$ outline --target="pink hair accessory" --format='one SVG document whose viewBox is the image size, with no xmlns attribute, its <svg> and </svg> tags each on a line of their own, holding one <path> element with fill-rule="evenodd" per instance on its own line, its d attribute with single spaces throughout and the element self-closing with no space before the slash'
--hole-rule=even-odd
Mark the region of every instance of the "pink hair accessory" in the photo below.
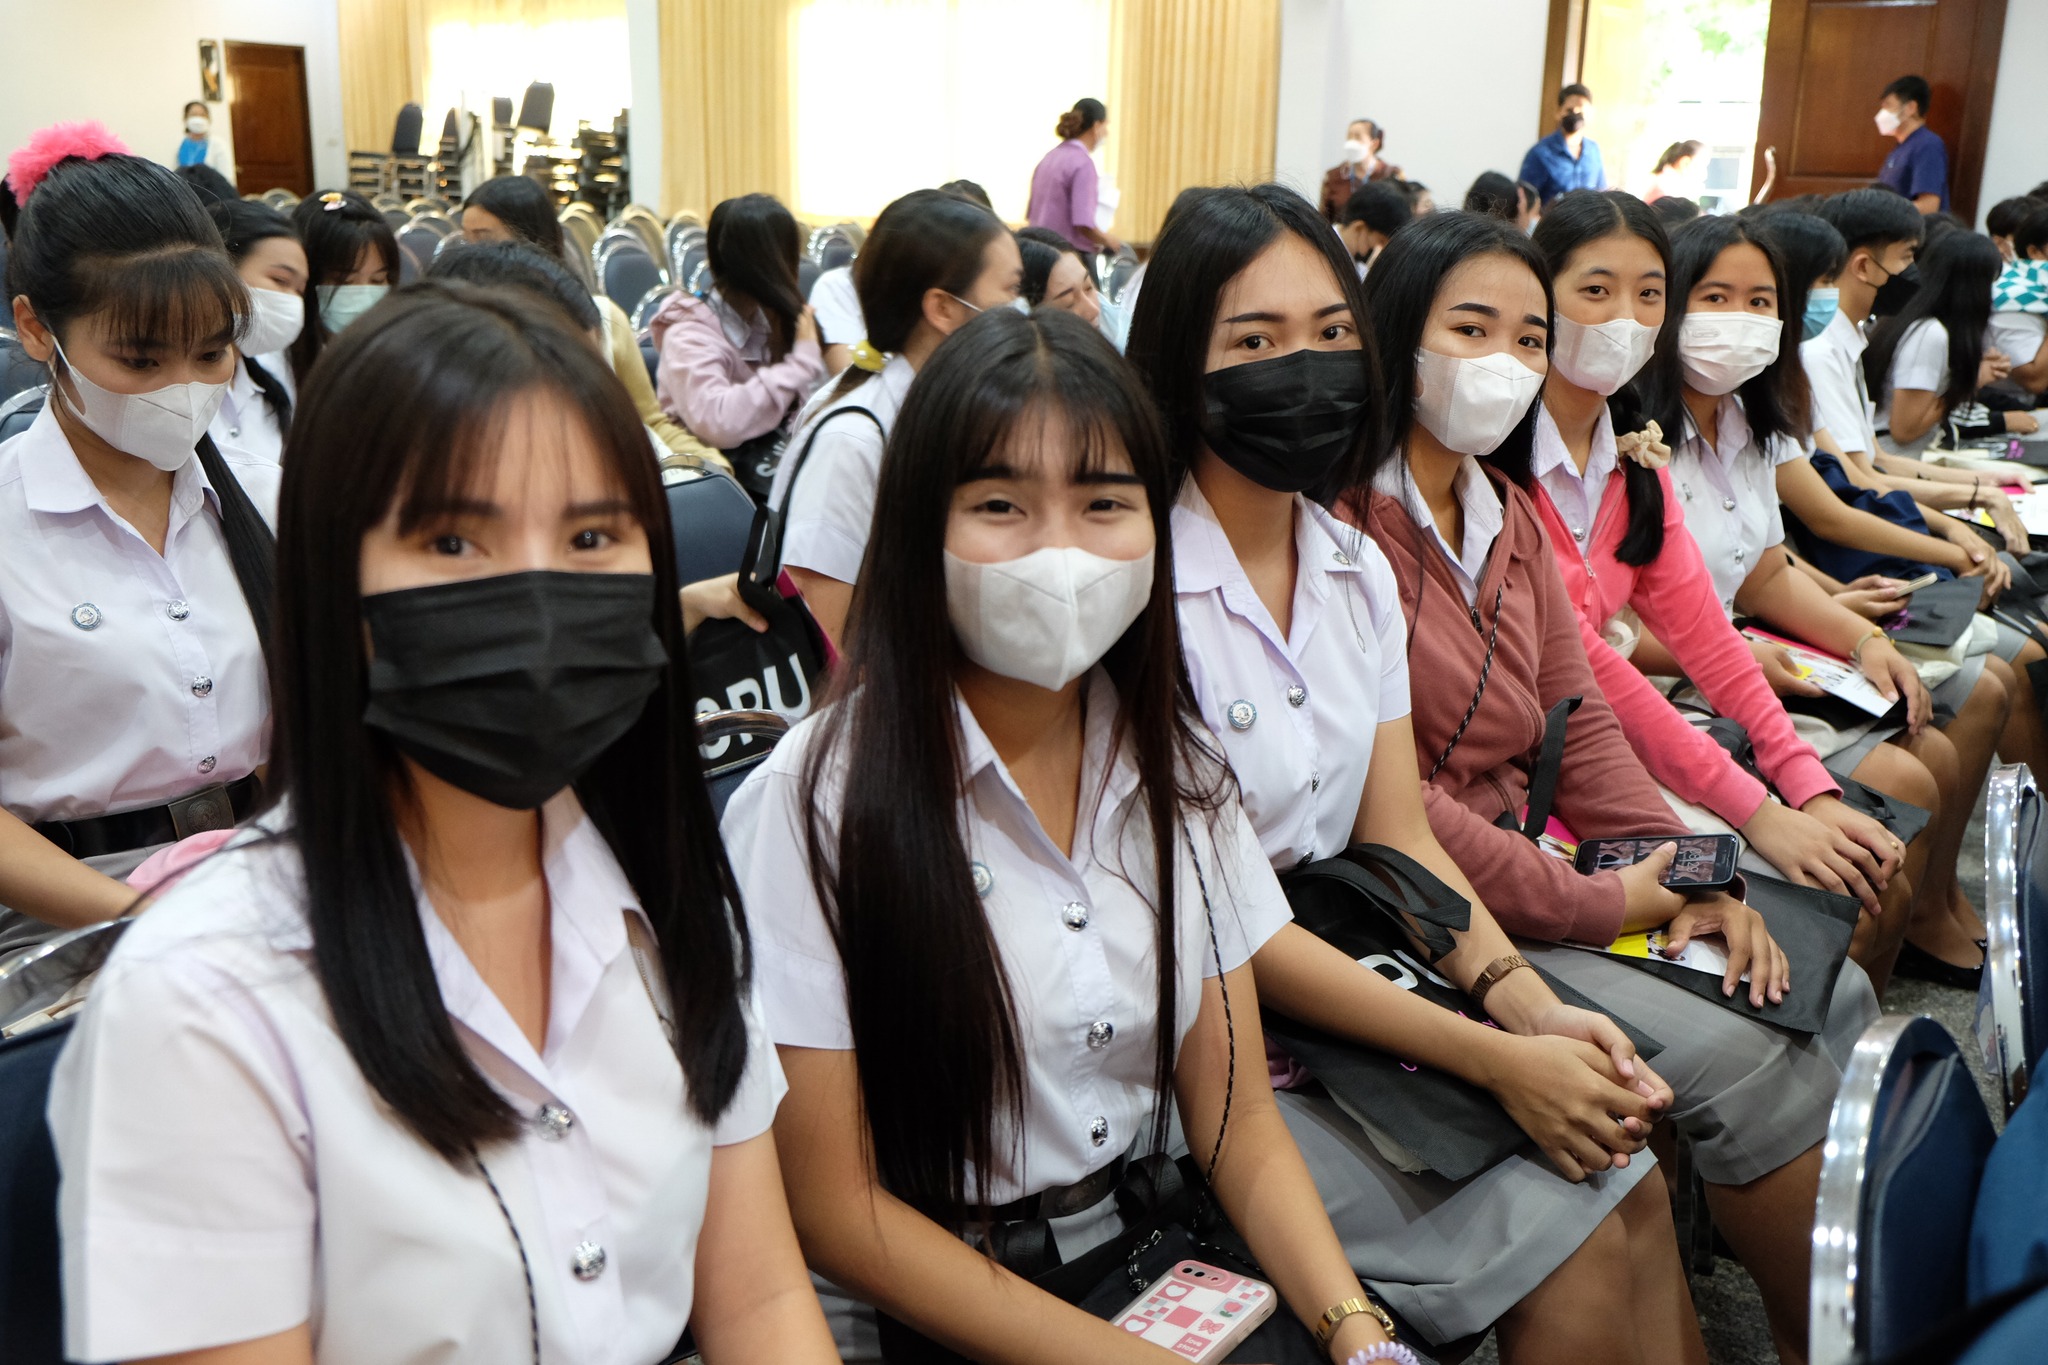
<svg viewBox="0 0 2048 1365">
<path fill-rule="evenodd" d="M 62 160 L 75 156 L 93 161 L 110 154 L 127 154 L 131 150 L 99 120 L 57 123 L 36 131 L 23 146 L 12 153 L 8 159 L 7 178 L 17 204 L 23 206 L 36 185 Z"/>
</svg>

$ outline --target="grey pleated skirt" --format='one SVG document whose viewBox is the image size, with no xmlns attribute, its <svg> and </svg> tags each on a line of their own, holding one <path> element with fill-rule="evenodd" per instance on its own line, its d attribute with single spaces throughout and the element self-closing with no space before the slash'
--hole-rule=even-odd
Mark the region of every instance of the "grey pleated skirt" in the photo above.
<svg viewBox="0 0 2048 1365">
<path fill-rule="evenodd" d="M 1749 1018 L 1621 961 L 1578 948 L 1516 940 L 1525 957 L 1665 1044 L 1650 1064 L 1674 1090 L 1673 1120 L 1692 1142 L 1697 1167 L 1705 1180 L 1718 1184 L 1743 1185 L 1784 1165 L 1823 1140 L 1835 1095 L 1857 1038 L 1881 1011 L 1866 973 L 1852 960 L 1846 960 L 1838 976 L 1823 1032 L 1809 1036 Z"/>
</svg>

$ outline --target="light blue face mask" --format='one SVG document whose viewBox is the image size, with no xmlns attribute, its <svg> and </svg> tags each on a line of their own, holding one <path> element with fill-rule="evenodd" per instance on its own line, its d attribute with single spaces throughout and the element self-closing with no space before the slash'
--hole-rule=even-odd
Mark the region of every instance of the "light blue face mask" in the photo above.
<svg viewBox="0 0 2048 1365">
<path fill-rule="evenodd" d="M 1803 340 L 1811 340 L 1819 336 L 1831 322 L 1839 308 L 1839 289 L 1834 287 L 1817 287 L 1809 293 L 1804 312 L 1802 334 Z"/>
<path fill-rule="evenodd" d="M 342 332 L 390 294 L 391 286 L 384 284 L 368 285 L 344 284 L 318 286 L 317 293 L 321 323 L 330 334 Z"/>
</svg>

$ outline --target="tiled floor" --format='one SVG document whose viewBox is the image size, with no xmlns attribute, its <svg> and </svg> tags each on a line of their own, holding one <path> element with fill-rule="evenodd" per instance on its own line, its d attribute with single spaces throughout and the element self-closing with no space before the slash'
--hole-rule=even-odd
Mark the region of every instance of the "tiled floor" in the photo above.
<svg viewBox="0 0 2048 1365">
<path fill-rule="evenodd" d="M 1692 1286 L 1710 1361 L 1715 1365 L 1777 1365 L 1755 1283 L 1738 1265 L 1723 1258 L 1709 1277 L 1695 1279 Z M 1937 1019 L 1955 1036 L 1984 1093 L 1995 1122 L 2002 1124 L 1999 1091 L 1984 1069 L 1982 1056 L 1973 1039 L 1975 996 L 1953 989 L 1911 980 L 1895 980 L 1887 994 L 1884 1007 L 1888 1013 L 1925 1014 Z M 1982 906 L 1984 837 L 1981 804 L 1959 857 L 1959 873 L 1973 904 Z M 1498 1365 L 1494 1342 L 1490 1339 L 1472 1358 L 1473 1365 Z"/>
</svg>

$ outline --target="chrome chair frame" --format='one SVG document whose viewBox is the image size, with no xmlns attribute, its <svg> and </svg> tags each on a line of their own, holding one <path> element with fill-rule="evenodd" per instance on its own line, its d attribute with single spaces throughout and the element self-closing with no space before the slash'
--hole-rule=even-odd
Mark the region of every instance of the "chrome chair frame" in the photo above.
<svg viewBox="0 0 2048 1365">
<path fill-rule="evenodd" d="M 2025 945 L 2020 917 L 2022 867 L 2018 864 L 2021 813 L 2041 796 L 2026 766 L 2012 763 L 1994 770 L 1986 786 L 1985 848 L 1986 998 L 1980 1000 L 1977 1030 L 1987 1066 L 2000 1080 L 2006 1113 L 2010 1114 L 2027 1095 L 2032 1061 L 2028 1054 L 2026 1021 L 2028 1002 L 2023 970 Z"/>
<path fill-rule="evenodd" d="M 629 322 L 636 339 L 647 336 L 652 319 L 668 296 L 678 289 L 678 285 L 670 281 L 655 286 L 644 294 L 633 306 L 629 312 Z"/>
<path fill-rule="evenodd" d="M 61 934 L 19 952 L 0 964 L 0 1036 L 13 1036 L 27 1022 L 56 1003 L 101 962 L 130 922 L 126 918 L 84 926 Z"/>
<path fill-rule="evenodd" d="M 646 257 L 660 284 L 672 283 L 670 273 L 665 263 L 648 250 L 642 235 L 630 228 L 608 228 L 597 240 L 591 250 L 591 260 L 600 292 L 610 297 L 606 279 L 606 267 L 614 256 L 629 250 L 637 252 Z M 623 309 L 628 301 L 614 299 Z M 637 304 L 637 298 L 630 302 Z"/>
</svg>

